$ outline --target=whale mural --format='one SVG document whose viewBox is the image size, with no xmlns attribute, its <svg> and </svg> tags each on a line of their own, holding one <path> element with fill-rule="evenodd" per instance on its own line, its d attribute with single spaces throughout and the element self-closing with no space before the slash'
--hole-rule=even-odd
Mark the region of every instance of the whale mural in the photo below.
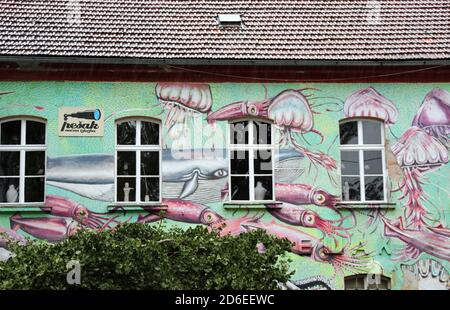
<svg viewBox="0 0 450 310">
<path fill-rule="evenodd" d="M 114 197 L 114 156 L 102 154 L 88 154 L 86 155 L 75 155 L 56 157 L 48 157 L 47 162 L 46 180 L 48 185 L 54 186 L 63 189 L 68 190 L 77 194 L 91 199 L 105 201 L 113 201 Z"/>
<path fill-rule="evenodd" d="M 114 156 L 105 154 L 84 154 L 58 157 L 49 157 L 47 161 L 47 184 L 56 187 L 71 191 L 81 196 L 96 200 L 114 202 Z M 213 150 L 180 150 L 162 149 L 162 181 L 169 183 L 183 183 L 181 192 L 166 191 L 165 195 L 170 197 L 174 195 L 182 199 L 191 195 L 198 189 L 200 181 L 212 181 L 228 177 L 228 164 L 227 153 L 225 149 Z M 290 161 L 303 159 L 303 155 L 295 150 L 281 149 L 276 154 L 275 159 L 280 167 Z M 296 176 L 302 173 L 297 170 L 287 172 Z M 280 177 L 285 176 L 284 169 L 280 171 Z"/>
</svg>

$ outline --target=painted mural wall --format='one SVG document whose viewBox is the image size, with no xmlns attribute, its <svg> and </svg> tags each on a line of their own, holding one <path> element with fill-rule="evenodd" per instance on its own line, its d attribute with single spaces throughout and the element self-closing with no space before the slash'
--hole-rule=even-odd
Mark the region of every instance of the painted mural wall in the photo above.
<svg viewBox="0 0 450 310">
<path fill-rule="evenodd" d="M 34 116 L 47 119 L 47 140 L 46 203 L 31 210 L 0 207 L 0 231 L 24 243 L 23 236 L 56 242 L 82 228 L 105 229 L 126 221 L 152 224 L 163 219 L 168 226 L 204 225 L 210 229 L 220 229 L 220 234 L 239 234 L 254 229 L 262 229 L 273 235 L 287 238 L 294 243 L 290 255 L 294 273 L 290 286 L 302 289 L 344 289 L 344 276 L 362 273 L 377 273 L 392 278 L 392 289 L 449 289 L 450 251 L 450 215 L 448 150 L 450 129 L 450 84 L 301 84 L 214 83 L 208 84 L 73 82 L 0 82 L 0 117 L 19 116 Z M 162 219 L 155 209 L 139 206 L 132 208 L 115 203 L 115 120 L 132 116 L 145 116 L 160 120 L 162 127 L 162 204 L 168 207 Z M 275 142 L 280 149 L 275 158 L 275 197 L 282 205 L 239 206 L 227 204 L 229 168 L 227 154 L 228 121 L 247 117 L 270 120 L 276 127 Z M 341 189 L 340 180 L 339 121 L 347 117 L 373 117 L 382 120 L 385 127 L 388 204 L 354 205 L 340 205 Z M 101 108 L 104 113 L 104 137 L 58 137 L 58 107 L 72 107 Z M 174 156 L 174 149 L 191 155 L 181 158 Z M 0 239 L 0 247 L 4 247 L 4 240 Z M 195 156 L 206 151 L 209 155 Z"/>
</svg>

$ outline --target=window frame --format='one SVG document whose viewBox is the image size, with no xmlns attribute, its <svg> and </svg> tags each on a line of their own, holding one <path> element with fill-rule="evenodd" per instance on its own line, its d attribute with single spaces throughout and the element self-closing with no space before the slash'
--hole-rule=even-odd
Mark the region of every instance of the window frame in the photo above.
<svg viewBox="0 0 450 310">
<path fill-rule="evenodd" d="M 342 163 L 342 151 L 358 151 L 359 167 L 359 175 L 343 175 L 341 169 L 341 165 L 339 166 L 341 201 L 342 204 L 383 204 L 388 203 L 387 183 L 388 175 L 385 150 L 386 145 L 385 124 L 383 120 L 375 118 L 347 118 L 339 121 L 339 148 L 340 164 Z M 383 182 L 383 200 L 367 200 L 365 190 L 365 177 L 375 176 L 379 176 L 379 174 L 364 174 L 364 151 L 381 151 L 382 170 Z M 360 181 L 360 200 L 344 200 L 343 190 L 342 177 L 359 177 Z M 363 144 L 363 121 L 378 123 L 380 126 L 380 130 L 381 144 Z M 340 131 L 341 125 L 351 122 L 357 122 L 358 144 L 340 144 Z"/>
<path fill-rule="evenodd" d="M 369 288 L 369 284 L 367 284 L 367 288 L 361 288 L 363 289 L 358 288 L 358 285 L 359 281 L 363 281 L 364 287 L 368 278 L 369 274 L 359 273 L 361 274 L 356 274 L 344 277 L 344 290 L 392 290 L 392 279 L 389 277 L 382 274 L 379 274 L 380 280 L 380 284 L 373 284 L 377 287 L 375 288 Z M 355 288 L 353 289 L 348 288 L 347 281 L 355 281 Z M 379 286 L 382 282 L 384 280 L 387 284 L 387 288 L 385 289 L 380 289 Z"/>
<path fill-rule="evenodd" d="M 19 176 L 0 176 L 0 178 L 19 178 L 19 191 L 18 202 L 9 203 L 7 202 L 0 202 L 0 207 L 17 206 L 17 205 L 24 206 L 33 206 L 37 205 L 40 206 L 45 204 L 47 185 L 47 145 L 48 139 L 47 120 L 42 118 L 30 116 L 25 116 L 21 117 L 8 117 L 0 119 L 0 138 L 1 136 L 1 124 L 14 121 L 21 121 L 20 136 L 20 144 L 12 144 L 4 145 L 0 143 L 0 152 L 19 152 Z M 27 177 L 26 173 L 26 152 L 31 152 L 36 151 L 44 152 L 44 174 L 34 176 L 30 175 L 28 178 L 44 178 L 44 183 L 43 200 L 36 202 L 25 202 L 25 181 Z M 45 128 L 44 139 L 45 139 L 44 144 L 26 144 L 26 125 L 27 121 L 38 122 L 44 124 Z"/>
<path fill-rule="evenodd" d="M 228 170 L 229 172 L 227 177 L 229 186 L 228 203 L 233 204 L 264 204 L 276 202 L 275 191 L 275 150 L 274 143 L 275 139 L 274 124 L 268 120 L 255 118 L 244 118 L 231 121 L 228 122 L 226 137 L 227 135 L 228 155 Z M 249 200 L 233 200 L 231 190 L 232 190 L 231 181 L 231 176 L 245 176 L 247 175 L 233 174 L 231 172 L 231 153 L 234 151 L 248 151 L 249 157 L 248 159 L 249 163 L 249 170 L 248 174 L 249 178 Z M 272 176 L 272 200 L 258 200 L 254 199 L 254 180 L 255 176 Z M 254 151 L 258 150 L 271 150 L 271 162 L 272 174 L 266 174 L 254 175 Z M 248 127 L 252 129 L 248 131 L 248 144 L 231 144 L 231 126 L 240 122 L 248 122 Z M 253 122 L 260 122 L 270 126 L 271 134 L 271 139 L 270 144 L 253 144 L 254 130 Z"/>
<path fill-rule="evenodd" d="M 144 205 L 161 204 L 162 200 L 162 122 L 158 119 L 147 117 L 126 117 L 115 120 L 114 137 L 115 144 L 114 161 L 114 204 L 119 205 Z M 159 155 L 159 172 L 158 176 L 159 182 L 159 201 L 140 201 L 141 189 L 141 178 L 146 176 L 141 175 L 141 151 L 157 151 Z M 117 170 L 118 152 L 125 152 L 127 151 L 136 153 L 136 174 L 134 177 L 136 181 L 135 192 L 135 201 L 118 201 L 117 196 L 118 190 L 117 185 L 119 176 Z M 135 138 L 137 142 L 133 145 L 119 145 L 117 140 L 118 124 L 130 121 L 136 121 L 136 133 Z M 141 121 L 155 123 L 158 125 L 158 129 L 159 145 L 141 145 Z M 157 177 L 155 176 L 147 176 L 148 177 Z"/>
</svg>

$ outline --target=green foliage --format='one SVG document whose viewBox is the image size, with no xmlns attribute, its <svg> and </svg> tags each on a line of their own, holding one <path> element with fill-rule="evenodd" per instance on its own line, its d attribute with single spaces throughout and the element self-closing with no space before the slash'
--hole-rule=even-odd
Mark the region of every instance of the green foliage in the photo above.
<svg viewBox="0 0 450 310">
<path fill-rule="evenodd" d="M 289 261 L 284 255 L 291 245 L 288 241 L 270 237 L 260 230 L 236 236 L 221 237 L 199 226 L 185 230 L 177 228 L 168 230 L 161 227 L 139 224 L 124 224 L 113 230 L 98 232 L 83 230 L 73 236 L 54 244 L 41 241 L 31 241 L 27 246 L 10 245 L 9 250 L 17 255 L 6 262 L 0 264 L 0 289 L 180 289 L 275 289 L 278 281 L 284 283 L 289 279 L 288 265 Z M 68 285 L 66 279 L 67 271 L 66 264 L 72 260 L 78 260 L 81 265 L 81 285 Z M 258 253 L 256 245 L 262 241 L 267 250 L 262 254 Z"/>
</svg>

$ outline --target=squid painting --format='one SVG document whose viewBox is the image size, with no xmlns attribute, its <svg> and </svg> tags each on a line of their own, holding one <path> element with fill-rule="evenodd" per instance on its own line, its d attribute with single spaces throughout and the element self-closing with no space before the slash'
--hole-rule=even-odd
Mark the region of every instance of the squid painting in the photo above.
<svg viewBox="0 0 450 310">
<path fill-rule="evenodd" d="M 302 90 L 287 89 L 281 92 L 274 97 L 265 99 L 260 101 L 240 101 L 229 104 L 212 113 L 207 116 L 207 121 L 211 124 L 217 121 L 230 120 L 248 117 L 258 117 L 273 121 L 281 134 L 278 142 L 281 146 L 285 145 L 289 145 L 303 154 L 315 167 L 320 166 L 326 169 L 328 174 L 337 168 L 336 161 L 328 155 L 320 151 L 313 151 L 305 147 L 298 142 L 299 138 L 308 133 L 314 133 L 320 136 L 322 144 L 324 137 L 321 132 L 314 128 L 314 123 L 313 114 L 318 114 L 312 109 L 313 105 L 309 102 L 308 97 L 302 93 Z"/>
</svg>

